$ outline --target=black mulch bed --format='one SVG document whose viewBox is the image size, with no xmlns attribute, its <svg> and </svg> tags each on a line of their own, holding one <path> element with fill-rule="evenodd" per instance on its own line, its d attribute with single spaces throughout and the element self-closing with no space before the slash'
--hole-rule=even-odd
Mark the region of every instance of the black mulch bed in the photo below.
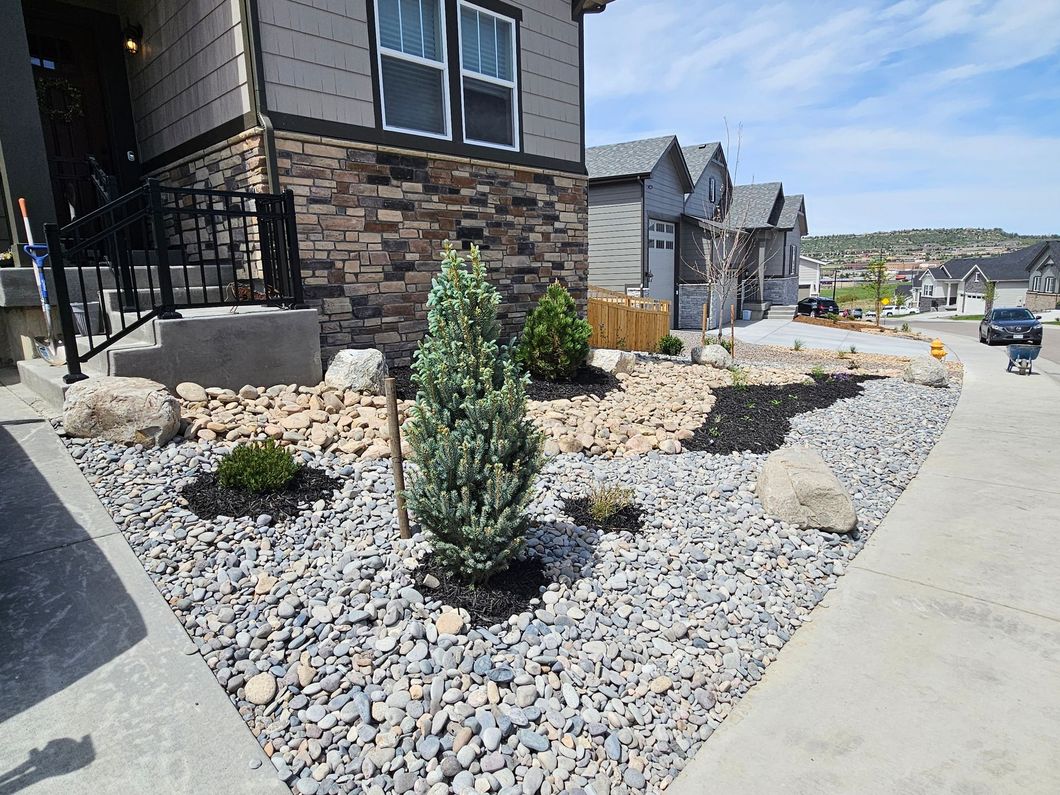
<svg viewBox="0 0 1060 795">
<path fill-rule="evenodd" d="M 639 506 L 632 503 L 617 511 L 605 520 L 598 520 L 591 515 L 591 502 L 586 496 L 565 500 L 565 511 L 572 519 L 576 525 L 595 528 L 603 532 L 640 532 L 642 525 L 642 512 Z"/>
<path fill-rule="evenodd" d="M 511 616 L 528 610 L 530 601 L 540 597 L 541 589 L 550 583 L 544 572 L 542 563 L 537 557 L 513 561 L 507 570 L 496 574 L 484 583 L 472 586 L 450 574 L 428 558 L 421 570 L 417 585 L 423 594 L 455 608 L 462 608 L 467 611 L 474 625 L 488 627 L 507 621 Z M 441 584 L 436 588 L 429 588 L 423 585 L 423 580 L 428 574 L 433 575 Z"/>
<path fill-rule="evenodd" d="M 341 488 L 341 481 L 317 469 L 303 465 L 284 491 L 258 494 L 223 487 L 218 484 L 216 473 L 204 473 L 182 490 L 181 494 L 187 500 L 189 509 L 202 519 L 213 519 L 218 516 L 239 517 L 256 517 L 265 513 L 277 519 L 297 513 L 300 505 L 311 504 L 322 498 L 329 498 L 333 491 Z"/>
<path fill-rule="evenodd" d="M 814 378 L 812 383 L 796 383 L 777 385 L 728 386 L 714 390 L 715 403 L 702 425 L 694 431 L 694 435 L 682 442 L 683 449 L 724 454 L 740 451 L 764 453 L 780 448 L 790 430 L 790 418 L 802 413 L 828 407 L 838 400 L 855 397 L 863 392 L 862 383 L 880 376 L 839 374 L 830 377 Z"/>
<path fill-rule="evenodd" d="M 620 386 L 620 382 L 614 375 L 596 367 L 583 366 L 569 382 L 551 382 L 532 379 L 526 395 L 531 400 L 547 401 L 563 398 L 567 399 L 584 395 L 594 395 L 600 398 Z M 412 372 L 409 367 L 396 367 L 390 369 L 388 374 L 395 378 L 395 385 L 398 399 L 413 400 L 417 396 L 411 380 Z"/>
</svg>

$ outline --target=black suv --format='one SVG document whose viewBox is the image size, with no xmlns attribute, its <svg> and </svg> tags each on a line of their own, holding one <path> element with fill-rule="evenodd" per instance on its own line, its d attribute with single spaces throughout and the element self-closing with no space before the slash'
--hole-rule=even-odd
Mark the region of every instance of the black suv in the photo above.
<svg viewBox="0 0 1060 795">
<path fill-rule="evenodd" d="M 798 303 L 796 309 L 796 315 L 808 315 L 818 317 L 822 317 L 831 314 L 839 314 L 840 310 L 837 302 L 831 299 L 816 297 L 802 299 Z"/>
</svg>

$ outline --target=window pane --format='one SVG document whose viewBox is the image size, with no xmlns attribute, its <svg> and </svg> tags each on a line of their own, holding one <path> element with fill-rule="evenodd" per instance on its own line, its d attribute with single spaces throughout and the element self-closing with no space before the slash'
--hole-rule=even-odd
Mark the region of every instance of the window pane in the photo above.
<svg viewBox="0 0 1060 795">
<path fill-rule="evenodd" d="M 378 0 L 379 18 L 380 42 L 383 47 L 408 54 L 441 62 L 442 58 L 440 12 L 439 0 Z"/>
<path fill-rule="evenodd" d="M 483 13 L 465 6 L 461 6 L 462 65 L 464 69 L 500 79 L 513 81 L 512 47 L 513 23 Z"/>
<path fill-rule="evenodd" d="M 385 121 L 388 126 L 441 134 L 446 132 L 444 110 L 442 72 L 438 69 L 384 56 L 382 60 L 382 77 L 384 100 Z"/>
<path fill-rule="evenodd" d="M 511 89 L 464 77 L 465 138 L 514 147 L 514 133 L 512 95 Z"/>
</svg>

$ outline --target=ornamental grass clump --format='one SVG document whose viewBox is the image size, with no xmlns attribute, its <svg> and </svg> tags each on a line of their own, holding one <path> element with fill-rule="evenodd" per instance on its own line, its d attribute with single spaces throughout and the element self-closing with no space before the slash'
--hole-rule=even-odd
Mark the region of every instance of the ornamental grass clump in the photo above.
<svg viewBox="0 0 1060 795">
<path fill-rule="evenodd" d="M 281 491 L 285 489 L 302 467 L 285 448 L 278 446 L 272 439 L 262 443 L 250 443 L 237 446 L 220 460 L 217 471 L 218 484 L 223 487 L 258 494 Z"/>
<path fill-rule="evenodd" d="M 471 247 L 469 265 L 445 242 L 441 274 L 435 277 L 428 299 L 428 331 L 417 352 L 412 367 L 417 393 L 408 436 L 419 471 L 408 493 L 408 504 L 432 539 L 435 561 L 455 576 L 471 584 L 481 583 L 504 569 L 523 549 L 528 520 L 525 511 L 540 464 L 541 437 L 526 415 L 526 376 L 522 374 L 509 348 L 498 344 L 500 329 L 496 313 L 500 296 L 488 282 L 476 245 Z"/>
<path fill-rule="evenodd" d="M 632 489 L 623 486 L 598 484 L 589 493 L 590 514 L 596 521 L 606 521 L 622 510 L 632 505 L 634 493 Z"/>
<path fill-rule="evenodd" d="M 551 284 L 527 319 L 516 352 L 518 360 L 534 378 L 552 381 L 569 381 L 585 361 L 589 351 L 589 340 L 593 330 L 590 324 L 579 316 L 574 299 L 563 285 L 558 282 Z"/>
</svg>

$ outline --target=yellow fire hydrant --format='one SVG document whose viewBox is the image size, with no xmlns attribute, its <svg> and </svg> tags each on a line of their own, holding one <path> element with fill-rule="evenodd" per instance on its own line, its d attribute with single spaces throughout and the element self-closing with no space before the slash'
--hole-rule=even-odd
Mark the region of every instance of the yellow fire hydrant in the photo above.
<svg viewBox="0 0 1060 795">
<path fill-rule="evenodd" d="M 930 344 L 931 349 L 930 353 L 936 360 L 941 361 L 947 356 L 947 352 L 941 340 L 935 339 Z"/>
</svg>

